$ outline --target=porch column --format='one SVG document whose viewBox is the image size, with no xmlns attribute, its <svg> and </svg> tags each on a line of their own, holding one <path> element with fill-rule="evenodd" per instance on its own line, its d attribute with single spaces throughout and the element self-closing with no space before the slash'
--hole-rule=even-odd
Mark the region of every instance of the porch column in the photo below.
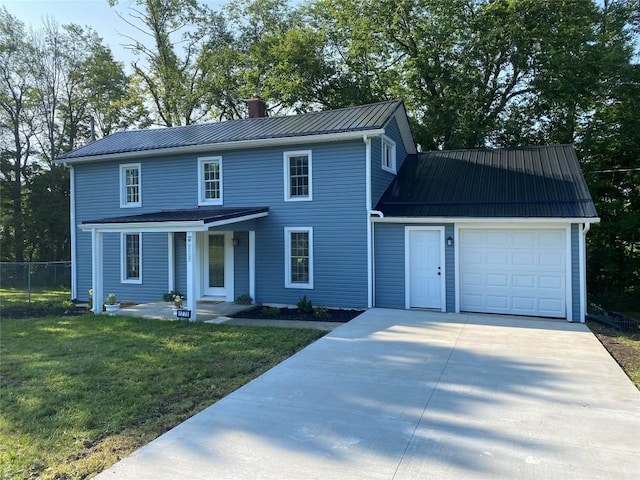
<svg viewBox="0 0 640 480">
<path fill-rule="evenodd" d="M 92 274 L 93 306 L 92 310 L 94 314 L 102 314 L 104 297 L 103 286 L 103 233 L 94 229 L 92 232 Z"/>
<path fill-rule="evenodd" d="M 168 292 L 172 292 L 175 291 L 175 237 L 174 232 L 169 232 L 168 235 L 168 286 Z"/>
<path fill-rule="evenodd" d="M 249 233 L 249 260 L 248 258 L 249 266 L 249 295 L 253 300 L 255 304 L 255 231 L 251 230 Z"/>
<path fill-rule="evenodd" d="M 196 239 L 197 237 L 195 232 L 190 231 L 186 233 L 186 257 L 187 279 L 186 306 L 188 310 L 191 310 L 191 321 L 197 321 L 196 292 L 196 283 L 197 279 L 195 277 L 197 269 L 195 264 L 196 260 Z"/>
</svg>

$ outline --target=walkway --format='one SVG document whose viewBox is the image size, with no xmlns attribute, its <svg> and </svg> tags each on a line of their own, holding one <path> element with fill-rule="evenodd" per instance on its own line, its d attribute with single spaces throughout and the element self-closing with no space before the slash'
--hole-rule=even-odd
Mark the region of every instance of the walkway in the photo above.
<svg viewBox="0 0 640 480">
<path fill-rule="evenodd" d="M 640 393 L 584 325 L 548 320 L 485 315 L 463 315 L 374 309 L 345 324 L 268 372 L 162 436 L 102 474 L 98 479 L 361 479 L 408 480 L 429 478 L 446 479 L 635 479 L 640 468 Z"/>
</svg>

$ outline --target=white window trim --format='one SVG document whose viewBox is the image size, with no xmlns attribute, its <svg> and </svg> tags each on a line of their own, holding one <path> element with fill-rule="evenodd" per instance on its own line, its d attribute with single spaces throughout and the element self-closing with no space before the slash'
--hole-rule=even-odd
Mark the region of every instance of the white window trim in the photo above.
<svg viewBox="0 0 640 480">
<path fill-rule="evenodd" d="M 301 150 L 299 151 L 288 151 L 284 152 L 283 157 L 284 185 L 284 200 L 288 202 L 305 201 L 313 201 L 312 160 L 312 150 Z M 289 158 L 297 156 L 307 156 L 308 160 L 308 182 L 309 188 L 307 196 L 291 196 L 290 179 Z"/>
<path fill-rule="evenodd" d="M 134 284 L 142 284 L 142 268 L 143 262 L 142 258 L 143 254 L 142 243 L 142 232 L 121 232 L 121 239 L 120 243 L 121 255 L 121 283 Z M 138 279 L 132 279 L 126 278 L 126 235 L 138 235 L 139 241 L 139 269 L 140 275 Z"/>
<path fill-rule="evenodd" d="M 313 241 L 313 227 L 284 227 L 285 237 L 285 288 L 308 289 L 313 289 L 314 278 Z M 309 283 L 295 283 L 291 281 L 291 233 L 308 233 L 309 237 Z"/>
<path fill-rule="evenodd" d="M 397 173 L 396 154 L 396 143 L 388 137 L 384 136 L 382 137 L 381 162 L 381 168 L 385 171 L 395 174 Z M 390 162 L 390 166 L 386 166 L 384 163 L 384 155 L 385 143 L 391 147 L 390 150 L 391 155 Z"/>
<path fill-rule="evenodd" d="M 120 206 L 122 208 L 137 208 L 142 206 L 142 180 L 141 163 L 130 163 L 128 164 L 122 164 L 119 166 Z M 137 168 L 138 172 L 138 194 L 139 202 L 127 202 L 126 187 L 126 180 L 125 169 Z"/>
<path fill-rule="evenodd" d="M 202 206 L 207 205 L 223 205 L 223 164 L 221 156 L 211 156 L 207 157 L 198 157 L 198 205 Z M 205 199 L 204 176 L 203 168 L 205 163 L 210 163 L 216 160 L 219 164 L 220 178 L 220 199 Z"/>
</svg>

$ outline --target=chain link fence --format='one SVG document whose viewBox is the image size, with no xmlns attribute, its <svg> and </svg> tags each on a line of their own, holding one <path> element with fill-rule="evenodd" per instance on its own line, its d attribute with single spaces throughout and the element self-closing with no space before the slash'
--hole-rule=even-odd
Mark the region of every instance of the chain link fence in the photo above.
<svg viewBox="0 0 640 480">
<path fill-rule="evenodd" d="M 50 297 L 71 292 L 71 261 L 54 261 L 52 262 L 0 262 L 0 295 L 16 300 L 24 300 L 31 301 L 37 299 L 46 299 Z"/>
</svg>

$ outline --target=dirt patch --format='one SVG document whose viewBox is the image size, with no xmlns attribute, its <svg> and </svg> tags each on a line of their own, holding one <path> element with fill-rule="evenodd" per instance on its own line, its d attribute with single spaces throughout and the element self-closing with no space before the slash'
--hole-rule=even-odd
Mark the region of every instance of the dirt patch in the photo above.
<svg viewBox="0 0 640 480">
<path fill-rule="evenodd" d="M 338 309 L 317 309 L 311 313 L 301 313 L 295 308 L 256 307 L 252 309 L 243 311 L 230 316 L 236 318 L 258 319 L 277 320 L 297 320 L 308 321 L 337 322 L 344 323 L 349 321 L 361 314 L 364 310 Z"/>
<path fill-rule="evenodd" d="M 626 333 L 604 325 L 588 320 L 587 325 L 640 390 L 640 333 Z"/>
</svg>

